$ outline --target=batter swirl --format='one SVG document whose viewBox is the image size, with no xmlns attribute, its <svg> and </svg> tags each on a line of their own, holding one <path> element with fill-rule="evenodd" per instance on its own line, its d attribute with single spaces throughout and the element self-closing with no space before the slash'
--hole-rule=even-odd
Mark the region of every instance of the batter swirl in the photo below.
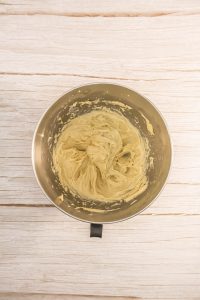
<svg viewBox="0 0 200 300">
<path fill-rule="evenodd" d="M 94 111 L 78 117 L 69 122 L 64 128 L 59 137 L 53 151 L 53 160 L 54 166 L 63 187 L 85 199 L 108 201 L 117 200 L 129 200 L 135 198 L 147 189 L 148 181 L 146 174 L 147 165 L 148 147 L 144 139 L 137 128 L 132 125 L 126 118 L 115 112 L 107 111 L 101 111 Z"/>
</svg>

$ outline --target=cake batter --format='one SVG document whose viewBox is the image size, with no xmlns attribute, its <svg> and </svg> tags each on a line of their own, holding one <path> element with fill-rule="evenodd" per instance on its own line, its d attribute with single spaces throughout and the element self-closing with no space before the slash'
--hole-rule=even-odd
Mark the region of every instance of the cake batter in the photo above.
<svg viewBox="0 0 200 300">
<path fill-rule="evenodd" d="M 101 110 L 91 112 L 75 118 L 64 127 L 53 150 L 53 160 L 54 166 L 63 187 L 85 199 L 108 201 L 117 200 L 129 200 L 135 198 L 147 189 L 148 181 L 146 174 L 148 153 L 148 146 L 145 140 L 141 135 L 138 129 L 131 124 L 124 116 L 114 112 Z"/>
</svg>

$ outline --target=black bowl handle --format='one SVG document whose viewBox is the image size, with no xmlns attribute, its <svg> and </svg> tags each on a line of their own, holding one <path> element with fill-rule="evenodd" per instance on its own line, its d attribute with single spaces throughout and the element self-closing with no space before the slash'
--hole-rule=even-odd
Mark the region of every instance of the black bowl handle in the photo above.
<svg viewBox="0 0 200 300">
<path fill-rule="evenodd" d="M 102 238 L 102 234 L 103 226 L 102 224 L 97 224 L 91 223 L 90 226 L 90 237 L 97 237 Z"/>
</svg>

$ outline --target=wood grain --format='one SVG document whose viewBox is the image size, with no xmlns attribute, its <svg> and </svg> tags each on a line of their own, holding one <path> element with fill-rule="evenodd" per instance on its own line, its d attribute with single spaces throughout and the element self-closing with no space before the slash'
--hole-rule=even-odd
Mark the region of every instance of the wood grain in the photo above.
<svg viewBox="0 0 200 300">
<path fill-rule="evenodd" d="M 142 80 L 185 79 L 191 80 L 193 73 L 197 72 L 196 76 L 198 77 L 200 68 L 199 63 L 199 16 L 194 15 L 184 16 L 175 16 L 148 18 L 75 18 L 71 17 L 39 15 L 29 16 L 22 16 L 2 15 L 0 21 L 1 30 L 0 34 L 1 48 L 1 74 L 47 75 L 51 74 L 79 76 L 101 80 L 106 78 L 112 80 L 119 79 Z"/>
<path fill-rule="evenodd" d="M 140 1 L 134 0 L 104 0 L 100 2 L 96 0 L 83 1 L 57 0 L 55 5 L 54 1 L 48 0 L 42 2 L 39 0 L 31 1 L 33 0 L 23 0 L 19 1 L 11 0 L 1 1 L 0 12 L 6 14 L 29 14 L 27 15 L 37 14 L 60 15 L 77 17 L 96 17 L 100 16 L 109 17 L 118 17 L 122 16 L 129 17 L 152 17 L 173 15 L 198 14 L 200 13 L 200 5 L 198 0 L 194 0 L 188 1 L 189 0 L 177 1 L 169 0 L 165 2 L 162 2 L 158 0 L 149 1 L 141 0 Z"/>
<path fill-rule="evenodd" d="M 188 299 L 186 300 L 200 299 L 200 205 L 200 155 L 200 50 L 200 1 L 137 1 L 133 0 L 83 1 L 55 1 L 7 0 L 0 3 L 0 202 L 0 300 L 29 299 L 112 300 L 119 295 L 118 300 L 140 299 L 147 300 Z M 128 221 L 104 226 L 103 239 L 89 239 L 89 224 L 76 221 L 60 212 L 45 198 L 37 184 L 33 174 L 31 163 L 31 146 L 34 129 L 43 112 L 58 98 L 69 89 L 89 82 L 112 82 L 127 86 L 146 96 L 159 108 L 166 120 L 172 137 L 174 156 L 172 169 L 167 185 L 154 204 L 140 215 Z"/>
<path fill-rule="evenodd" d="M 17 293 L 3 293 L 1 294 L 0 295 L 0 299 L 3 300 L 24 300 L 22 299 L 29 300 L 94 300 L 92 299 L 101 300 L 137 300 L 140 298 L 132 297 L 126 297 L 98 296 L 89 296 L 91 295 L 85 296 L 80 295 L 52 294 L 54 295 L 50 294 L 38 293 L 37 294 L 31 293 L 27 294 Z"/>
</svg>

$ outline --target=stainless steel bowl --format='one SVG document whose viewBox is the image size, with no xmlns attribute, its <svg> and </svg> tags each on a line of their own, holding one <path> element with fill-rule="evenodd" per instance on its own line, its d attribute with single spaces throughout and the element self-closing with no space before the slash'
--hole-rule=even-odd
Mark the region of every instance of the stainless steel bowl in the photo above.
<svg viewBox="0 0 200 300">
<path fill-rule="evenodd" d="M 148 207 L 160 192 L 167 178 L 171 163 L 172 152 L 170 138 L 167 128 L 162 116 L 149 100 L 129 88 L 113 84 L 100 83 L 85 85 L 74 89 L 68 92 L 54 103 L 45 113 L 39 122 L 35 131 L 32 148 L 32 159 L 35 175 L 40 186 L 46 195 L 54 205 L 65 213 L 79 220 L 89 222 L 93 224 L 100 224 L 121 221 L 136 215 Z M 150 156 L 153 157 L 154 164 L 153 168 L 149 168 L 147 174 L 149 180 L 149 184 L 146 191 L 135 199 L 128 202 L 120 201 L 115 201 L 111 203 L 103 203 L 95 200 L 87 201 L 64 190 L 52 169 L 52 151 L 55 140 L 64 125 L 72 116 L 75 117 L 93 110 L 100 109 L 98 98 L 102 106 L 107 106 L 112 110 L 121 110 L 116 104 L 117 100 L 131 107 L 129 110 L 123 110 L 119 111 L 126 116 L 134 126 L 139 129 L 142 135 L 148 139 L 150 146 Z M 148 118 L 154 129 L 154 136 L 149 133 L 144 117 Z M 93 225 L 91 235 L 101 235 L 101 227 Z M 109 105 L 103 100 L 110 100 Z M 78 104 L 73 106 L 76 101 Z"/>
</svg>

